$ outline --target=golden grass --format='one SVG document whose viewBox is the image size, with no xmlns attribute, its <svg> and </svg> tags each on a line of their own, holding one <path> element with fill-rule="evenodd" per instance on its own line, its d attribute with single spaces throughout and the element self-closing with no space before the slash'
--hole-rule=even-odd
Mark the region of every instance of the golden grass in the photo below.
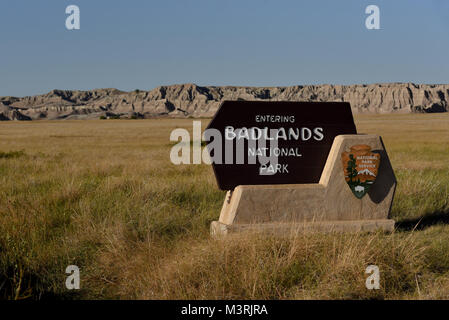
<svg viewBox="0 0 449 320">
<path fill-rule="evenodd" d="M 369 298 L 386 299 L 449 298 L 449 114 L 421 114 L 417 115 L 365 115 L 355 117 L 359 132 L 381 134 L 399 182 L 392 214 L 400 224 L 394 234 L 303 234 L 291 239 L 264 238 L 256 235 L 229 238 L 221 241 L 211 240 L 208 233 L 210 222 L 218 217 L 224 194 L 217 189 L 212 170 L 208 165 L 172 165 L 169 159 L 171 129 L 178 127 L 191 129 L 193 120 L 134 120 L 3 122 L 0 129 L 0 298 L 131 298 L 146 299 L 185 298 L 324 299 Z M 65 267 L 74 263 L 81 268 L 81 290 L 75 292 L 65 289 Z M 378 264 L 381 272 L 381 289 L 372 291 L 365 288 L 365 267 L 370 264 Z M 209 120 L 202 120 L 204 129 Z"/>
</svg>

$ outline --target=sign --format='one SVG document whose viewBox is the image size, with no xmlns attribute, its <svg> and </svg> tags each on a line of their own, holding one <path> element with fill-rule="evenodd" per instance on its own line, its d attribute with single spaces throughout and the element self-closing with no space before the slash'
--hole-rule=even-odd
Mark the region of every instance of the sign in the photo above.
<svg viewBox="0 0 449 320">
<path fill-rule="evenodd" d="M 235 101 L 224 101 L 207 128 L 206 132 L 214 131 L 220 134 L 224 142 L 217 147 L 213 140 L 218 139 L 216 135 L 209 142 L 207 146 L 212 160 L 212 164 L 219 188 L 223 190 L 232 190 L 239 185 L 294 184 L 318 183 L 334 138 L 339 134 L 357 134 L 349 102 L 297 102 Z"/>
<path fill-rule="evenodd" d="M 378 174 L 378 170 L 380 162 L 380 154 L 371 152 L 371 146 L 364 144 L 351 146 L 349 152 L 343 152 L 341 156 L 345 179 L 355 196 L 360 199 L 367 193 L 375 181 Z"/>
</svg>

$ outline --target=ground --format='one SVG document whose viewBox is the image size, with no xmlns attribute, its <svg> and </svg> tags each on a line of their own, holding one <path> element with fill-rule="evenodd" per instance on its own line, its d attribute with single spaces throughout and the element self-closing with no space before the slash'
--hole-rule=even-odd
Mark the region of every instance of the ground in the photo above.
<svg viewBox="0 0 449 320">
<path fill-rule="evenodd" d="M 449 299 L 449 114 L 417 114 L 413 115 L 371 115 L 355 116 L 358 132 L 378 134 L 382 136 L 398 180 L 398 186 L 391 214 L 397 222 L 395 232 L 367 234 L 304 234 L 291 238 L 274 238 L 251 235 L 213 241 L 209 235 L 209 223 L 218 218 L 224 195 L 217 187 L 211 167 L 207 165 L 173 165 L 169 159 L 170 147 L 169 134 L 176 127 L 192 129 L 192 119 L 1 122 L 0 127 L 0 298 L 17 299 L 46 299 L 111 298 L 164 299 L 168 298 L 217 299 L 235 298 L 240 299 L 367 299 Z M 68 291 L 65 286 L 65 267 L 76 264 L 81 270 L 81 290 Z M 365 268 L 372 263 L 380 267 L 380 290 L 367 290 L 365 286 Z M 210 120 L 202 119 L 204 129 Z"/>
</svg>

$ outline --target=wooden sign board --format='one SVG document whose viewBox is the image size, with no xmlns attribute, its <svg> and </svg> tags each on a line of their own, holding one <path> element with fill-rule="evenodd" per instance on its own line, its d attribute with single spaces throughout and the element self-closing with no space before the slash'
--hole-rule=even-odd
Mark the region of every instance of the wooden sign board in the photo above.
<svg viewBox="0 0 449 320">
<path fill-rule="evenodd" d="M 224 101 L 217 112 L 207 129 L 217 129 L 225 140 L 235 144 L 230 156 L 229 144 L 223 143 L 220 162 L 215 160 L 212 164 L 219 188 L 223 190 L 231 190 L 240 185 L 306 184 L 311 183 L 318 183 L 334 139 L 337 135 L 352 134 L 357 134 L 349 102 L 306 102 Z M 258 158 L 276 156 L 276 163 L 249 162 L 249 156 Z M 244 159 L 243 163 L 238 163 L 237 158 L 236 145 L 238 140 L 244 144 L 243 151 Z M 248 142 L 252 139 L 266 140 L 261 148 L 259 142 L 256 147 Z M 209 151 L 213 157 L 214 151 L 208 143 Z M 273 139 L 277 144 L 273 148 Z"/>
</svg>

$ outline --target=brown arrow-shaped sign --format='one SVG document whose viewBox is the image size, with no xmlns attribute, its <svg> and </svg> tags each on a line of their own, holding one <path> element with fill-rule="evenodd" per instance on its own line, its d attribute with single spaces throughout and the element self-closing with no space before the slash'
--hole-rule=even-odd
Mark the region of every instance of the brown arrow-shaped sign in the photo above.
<svg viewBox="0 0 449 320">
<path fill-rule="evenodd" d="M 339 134 L 357 134 L 349 102 L 304 102 L 226 101 L 222 103 L 207 129 L 215 129 L 207 145 L 212 160 L 212 164 L 219 188 L 223 190 L 231 190 L 240 185 L 293 184 L 318 183 L 334 138 Z M 218 132 L 222 140 L 220 145 L 219 141 Z"/>
</svg>

